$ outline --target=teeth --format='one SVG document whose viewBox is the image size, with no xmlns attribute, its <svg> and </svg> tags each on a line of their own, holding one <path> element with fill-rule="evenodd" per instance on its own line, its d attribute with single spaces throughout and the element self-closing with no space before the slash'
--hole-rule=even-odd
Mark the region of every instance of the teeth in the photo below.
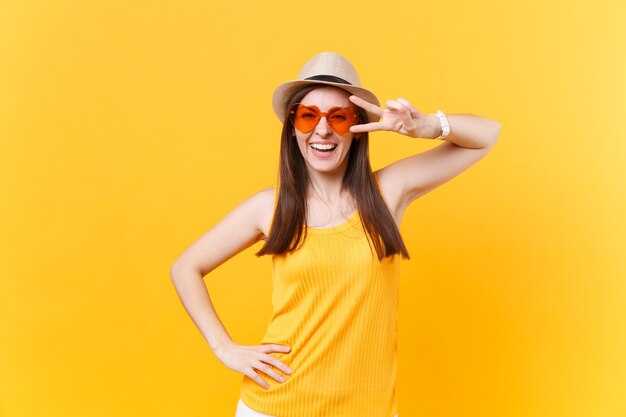
<svg viewBox="0 0 626 417">
<path fill-rule="evenodd" d="M 315 149 L 324 150 L 334 149 L 337 145 L 333 144 L 311 144 L 310 146 Z"/>
</svg>

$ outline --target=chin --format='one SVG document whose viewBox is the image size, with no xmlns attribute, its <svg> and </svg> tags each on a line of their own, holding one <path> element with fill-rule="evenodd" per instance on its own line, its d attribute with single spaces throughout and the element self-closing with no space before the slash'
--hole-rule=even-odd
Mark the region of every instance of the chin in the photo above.
<svg viewBox="0 0 626 417">
<path fill-rule="evenodd" d="M 330 173 L 338 170 L 341 168 L 345 161 L 335 161 L 334 163 L 322 161 L 312 161 L 308 160 L 307 164 L 310 169 L 320 172 L 325 172 Z"/>
</svg>

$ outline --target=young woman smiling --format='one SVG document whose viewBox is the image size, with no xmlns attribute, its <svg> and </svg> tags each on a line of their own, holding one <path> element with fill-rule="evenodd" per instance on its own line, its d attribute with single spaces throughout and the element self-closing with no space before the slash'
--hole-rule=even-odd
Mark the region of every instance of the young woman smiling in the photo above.
<svg viewBox="0 0 626 417">
<path fill-rule="evenodd" d="M 483 158 L 495 144 L 500 132 L 499 122 L 474 115 L 425 114 L 404 99 L 388 100 L 384 110 L 373 93 L 362 87 L 355 68 L 342 55 L 324 51 L 307 61 L 296 79 L 279 85 L 273 95 L 273 108 L 282 125 L 278 184 L 259 191 L 242 202 L 180 255 L 170 270 L 173 282 L 186 310 L 224 366 L 244 375 L 235 417 L 335 417 L 398 417 L 397 374 L 397 321 L 399 264 L 402 258 L 410 258 L 399 230 L 404 211 L 413 201 L 456 176 Z M 230 258 L 262 239 L 265 243 L 256 256 L 271 255 L 273 264 L 273 313 L 264 336 L 258 345 L 241 345 L 232 340 L 216 314 L 202 278 Z M 392 131 L 408 137 L 442 140 L 440 146 L 400 160 L 373 172 L 369 160 L 369 131 Z"/>
</svg>

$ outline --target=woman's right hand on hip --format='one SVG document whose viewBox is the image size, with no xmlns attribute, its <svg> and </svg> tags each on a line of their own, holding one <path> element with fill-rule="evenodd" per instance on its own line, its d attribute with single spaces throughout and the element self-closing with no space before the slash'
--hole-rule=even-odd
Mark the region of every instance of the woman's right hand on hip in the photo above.
<svg viewBox="0 0 626 417">
<path fill-rule="evenodd" d="M 232 342 L 215 348 L 214 353 L 221 362 L 230 369 L 242 373 L 266 389 L 269 389 L 269 386 L 254 369 L 261 371 L 280 382 L 285 382 L 285 378 L 268 365 L 272 365 L 281 370 L 286 374 L 291 374 L 292 370 L 284 363 L 268 353 L 275 352 L 285 353 L 291 351 L 289 346 L 274 344 L 248 345 L 242 345 Z"/>
</svg>

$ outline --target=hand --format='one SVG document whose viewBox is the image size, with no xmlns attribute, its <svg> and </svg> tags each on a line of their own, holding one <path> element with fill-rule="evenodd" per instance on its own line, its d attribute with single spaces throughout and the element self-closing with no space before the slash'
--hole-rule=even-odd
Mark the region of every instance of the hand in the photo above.
<svg viewBox="0 0 626 417">
<path fill-rule="evenodd" d="M 213 352 L 221 362 L 230 369 L 245 374 L 264 388 L 269 389 L 270 387 L 254 369 L 262 371 L 280 382 L 285 382 L 285 378 L 277 372 L 271 368 L 268 364 L 280 369 L 287 374 L 291 374 L 292 370 L 285 364 L 269 354 L 271 352 L 289 352 L 291 347 L 287 346 L 274 344 L 266 344 L 247 346 L 237 344 L 233 342 L 218 347 Z"/>
<path fill-rule="evenodd" d="M 350 132 L 367 132 L 383 130 L 392 131 L 416 138 L 421 137 L 429 137 L 424 135 L 431 130 L 429 116 L 421 112 L 411 105 L 408 101 L 401 97 L 396 100 L 388 100 L 387 103 L 388 108 L 384 110 L 377 106 L 364 100 L 352 94 L 349 98 L 353 103 L 371 113 L 381 116 L 383 121 L 355 125 L 350 128 Z"/>
</svg>

